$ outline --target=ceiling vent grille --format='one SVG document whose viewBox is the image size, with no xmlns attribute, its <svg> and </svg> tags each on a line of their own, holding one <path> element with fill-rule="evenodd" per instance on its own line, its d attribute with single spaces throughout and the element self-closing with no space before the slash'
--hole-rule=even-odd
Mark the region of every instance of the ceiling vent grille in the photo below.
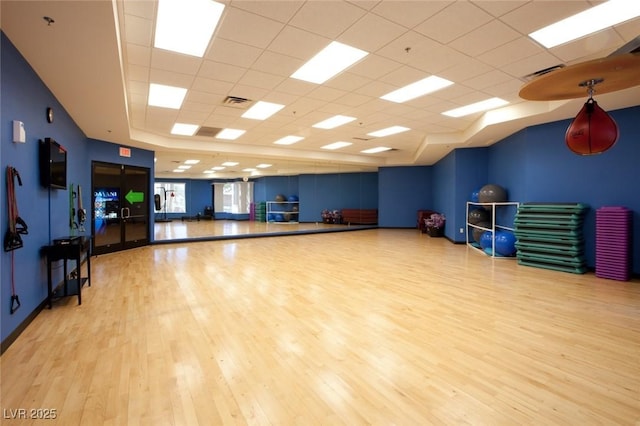
<svg viewBox="0 0 640 426">
<path fill-rule="evenodd" d="M 223 101 L 223 105 L 238 108 L 247 108 L 250 103 L 252 103 L 252 101 L 246 98 L 231 96 L 227 96 Z"/>
<path fill-rule="evenodd" d="M 206 137 L 214 137 L 222 130 L 221 128 L 209 127 L 201 126 L 197 133 L 196 132 L 195 136 Z"/>
<path fill-rule="evenodd" d="M 523 80 L 528 81 L 540 76 L 565 67 L 565 65 L 563 64 L 559 64 L 547 68 L 536 71 L 523 77 Z"/>
<path fill-rule="evenodd" d="M 363 141 L 367 141 L 371 140 L 371 138 L 355 137 L 352 138 L 355 140 Z"/>
</svg>

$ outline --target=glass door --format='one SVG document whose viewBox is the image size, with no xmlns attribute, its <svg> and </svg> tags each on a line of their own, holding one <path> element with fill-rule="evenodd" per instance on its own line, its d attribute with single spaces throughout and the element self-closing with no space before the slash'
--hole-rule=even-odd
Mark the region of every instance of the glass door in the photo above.
<svg viewBox="0 0 640 426">
<path fill-rule="evenodd" d="M 102 254 L 149 244 L 149 207 L 148 203 L 149 169 L 139 167 L 97 162 L 92 163 L 92 218 L 93 254 Z"/>
</svg>

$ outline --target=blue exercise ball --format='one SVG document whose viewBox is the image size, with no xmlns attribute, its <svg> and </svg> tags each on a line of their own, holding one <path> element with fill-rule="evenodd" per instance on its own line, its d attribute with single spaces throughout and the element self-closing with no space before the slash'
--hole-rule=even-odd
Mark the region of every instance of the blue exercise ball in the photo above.
<svg viewBox="0 0 640 426">
<path fill-rule="evenodd" d="M 279 213 L 274 215 L 275 217 L 275 221 L 278 222 L 285 222 L 284 215 Z"/>
<path fill-rule="evenodd" d="M 291 202 L 298 202 L 299 200 L 298 196 L 296 195 L 292 195 L 288 197 L 288 201 Z"/>
<path fill-rule="evenodd" d="M 471 193 L 470 201 L 475 203 L 479 202 L 479 188 Z"/>
<path fill-rule="evenodd" d="M 514 256 L 516 252 L 516 246 L 515 248 L 516 238 L 514 233 L 509 231 L 503 230 L 497 230 L 495 238 L 495 252 L 503 256 Z"/>
<path fill-rule="evenodd" d="M 484 250 L 489 249 L 491 249 L 493 244 L 493 232 L 491 231 L 484 231 L 482 235 L 481 236 L 479 244 Z"/>
</svg>

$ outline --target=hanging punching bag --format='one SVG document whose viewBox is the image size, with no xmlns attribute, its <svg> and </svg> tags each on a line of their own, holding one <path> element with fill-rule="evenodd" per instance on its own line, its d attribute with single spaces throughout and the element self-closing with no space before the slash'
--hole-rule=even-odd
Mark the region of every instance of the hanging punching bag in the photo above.
<svg viewBox="0 0 640 426">
<path fill-rule="evenodd" d="M 618 126 L 608 113 L 598 106 L 597 102 L 591 96 L 571 123 L 566 131 L 565 138 L 566 143 L 570 150 L 579 155 L 591 155 L 601 153 L 611 148 L 615 143 L 619 136 Z"/>
</svg>

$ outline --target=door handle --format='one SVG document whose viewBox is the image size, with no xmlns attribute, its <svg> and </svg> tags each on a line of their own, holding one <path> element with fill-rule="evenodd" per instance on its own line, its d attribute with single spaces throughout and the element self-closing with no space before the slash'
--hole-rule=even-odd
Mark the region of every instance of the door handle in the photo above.
<svg viewBox="0 0 640 426">
<path fill-rule="evenodd" d="M 130 217 L 130 210 L 128 207 L 125 207 L 121 208 L 121 217 L 124 219 L 126 219 Z"/>
</svg>

